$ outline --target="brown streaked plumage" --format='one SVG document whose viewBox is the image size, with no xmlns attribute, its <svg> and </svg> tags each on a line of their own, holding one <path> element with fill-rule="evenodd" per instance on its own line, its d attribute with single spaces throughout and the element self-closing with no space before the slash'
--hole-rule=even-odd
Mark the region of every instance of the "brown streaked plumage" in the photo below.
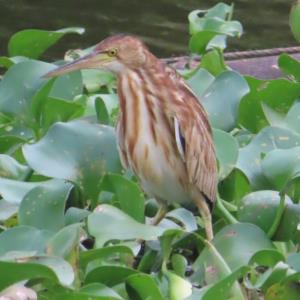
<svg viewBox="0 0 300 300">
<path fill-rule="evenodd" d="M 53 71 L 47 76 L 55 76 L 78 69 L 89 68 L 100 68 L 109 70 L 117 74 L 118 84 L 118 93 L 120 101 L 120 114 L 117 126 L 117 131 L 120 157 L 124 167 L 132 169 L 139 179 L 146 193 L 157 198 L 162 207 L 155 220 L 157 224 L 166 212 L 164 208 L 168 203 L 177 202 L 187 204 L 192 201 L 196 204 L 204 221 L 208 240 L 213 238 L 210 208 L 216 200 L 217 176 L 216 160 L 211 130 L 205 111 L 194 94 L 177 72 L 155 57 L 144 45 L 139 39 L 129 36 L 113 36 L 99 43 L 89 55 Z"/>
</svg>

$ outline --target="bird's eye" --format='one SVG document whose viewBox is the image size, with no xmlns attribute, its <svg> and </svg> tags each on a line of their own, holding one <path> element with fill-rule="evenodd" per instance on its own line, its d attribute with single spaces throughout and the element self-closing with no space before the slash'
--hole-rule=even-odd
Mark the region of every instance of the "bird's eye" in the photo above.
<svg viewBox="0 0 300 300">
<path fill-rule="evenodd" d="M 107 52 L 107 54 L 111 57 L 112 57 L 116 56 L 118 51 L 117 50 L 116 48 L 111 48 L 113 49 L 109 49 Z"/>
</svg>

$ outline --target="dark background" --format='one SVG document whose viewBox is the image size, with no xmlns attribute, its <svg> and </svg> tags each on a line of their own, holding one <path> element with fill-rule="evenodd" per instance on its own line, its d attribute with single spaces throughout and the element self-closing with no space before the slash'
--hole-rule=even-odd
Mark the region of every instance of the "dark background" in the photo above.
<svg viewBox="0 0 300 300">
<path fill-rule="evenodd" d="M 23 0 L 0 0 L 0 55 L 6 55 L 7 42 L 10 36 L 17 31 L 28 28 L 35 28 L 53 30 L 71 26 L 80 26 L 86 28 L 86 33 L 82 36 L 73 35 L 66 37 L 46 53 L 46 59 L 61 58 L 66 49 L 83 48 L 92 45 L 109 35 L 122 32 L 131 33 L 141 36 L 154 52 L 161 57 L 168 57 L 187 53 L 188 31 L 187 14 L 194 9 L 207 9 L 219 1 L 189 0 L 151 0 L 147 1 L 135 0 Z M 245 32 L 242 38 L 238 40 L 234 39 L 230 43 L 230 50 L 260 49 L 265 48 L 290 46 L 296 44 L 290 32 L 288 24 L 288 15 L 292 0 L 236 0 L 234 18 L 242 22 Z M 229 3 L 232 1 L 223 1 Z"/>
</svg>

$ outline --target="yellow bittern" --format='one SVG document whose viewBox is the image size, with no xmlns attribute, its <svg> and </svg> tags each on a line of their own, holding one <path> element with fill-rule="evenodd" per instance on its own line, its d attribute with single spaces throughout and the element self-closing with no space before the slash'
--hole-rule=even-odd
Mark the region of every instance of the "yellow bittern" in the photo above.
<svg viewBox="0 0 300 300">
<path fill-rule="evenodd" d="M 167 205 L 172 203 L 189 204 L 193 202 L 198 208 L 204 222 L 207 237 L 210 241 L 213 237 L 211 210 L 216 199 L 217 179 L 216 159 L 211 130 L 206 113 L 195 95 L 176 71 L 154 56 L 138 38 L 125 35 L 118 35 L 107 38 L 98 44 L 91 53 L 75 61 L 58 68 L 46 75 L 50 77 L 81 69 L 103 69 L 108 70 L 116 74 L 118 83 L 117 90 L 120 102 L 120 114 L 117 126 L 118 143 L 120 156 L 123 166 L 132 170 L 138 178 L 145 192 L 157 199 L 161 207 L 154 219 L 156 224 L 162 219 L 166 212 Z"/>
</svg>

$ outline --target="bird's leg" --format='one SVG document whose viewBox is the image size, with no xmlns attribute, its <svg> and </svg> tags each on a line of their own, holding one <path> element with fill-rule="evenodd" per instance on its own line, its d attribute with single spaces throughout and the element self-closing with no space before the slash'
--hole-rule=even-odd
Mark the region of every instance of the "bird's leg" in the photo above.
<svg viewBox="0 0 300 300">
<path fill-rule="evenodd" d="M 167 211 L 167 206 L 164 204 L 159 202 L 159 208 L 157 212 L 154 217 L 150 220 L 150 224 L 153 225 L 158 225 L 160 222 L 165 216 L 168 210 Z"/>
<path fill-rule="evenodd" d="M 212 240 L 214 235 L 213 234 L 212 221 L 212 217 L 210 209 L 208 205 L 204 199 L 202 198 L 204 197 L 199 197 L 195 202 L 195 203 L 198 208 L 200 214 L 203 220 L 207 238 L 208 242 Z"/>
</svg>

